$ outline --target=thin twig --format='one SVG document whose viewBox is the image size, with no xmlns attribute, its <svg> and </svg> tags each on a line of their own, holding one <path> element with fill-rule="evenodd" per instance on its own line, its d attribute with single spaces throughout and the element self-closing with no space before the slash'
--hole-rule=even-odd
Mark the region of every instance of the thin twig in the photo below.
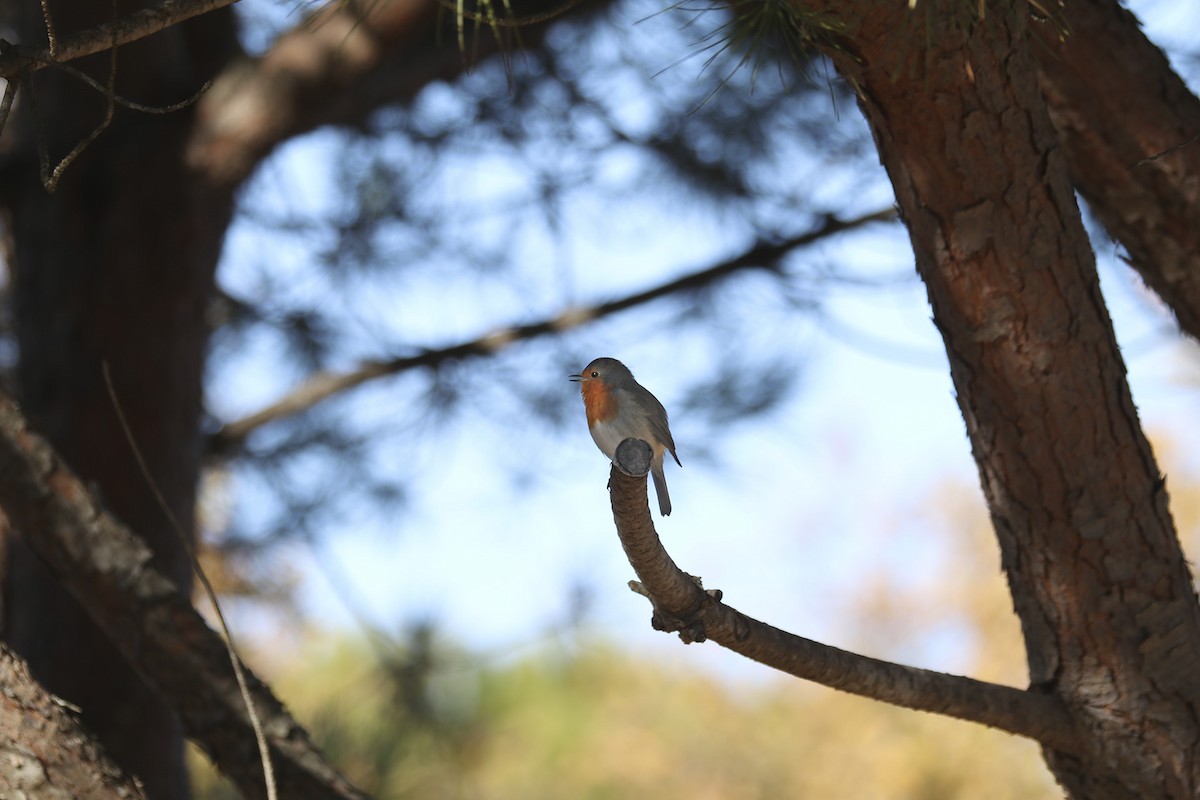
<svg viewBox="0 0 1200 800">
<path fill-rule="evenodd" d="M 48 5 L 48 0 L 41 0 L 41 8 L 48 41 L 49 51 L 53 59 L 57 61 L 58 55 L 58 43 L 55 26 Z"/>
<path fill-rule="evenodd" d="M 65 72 L 107 96 L 111 94 L 113 102 L 117 105 L 135 111 L 148 114 L 161 115 L 175 112 L 186 108 L 196 103 L 212 85 L 212 81 L 207 81 L 191 96 L 181 101 L 164 106 L 155 106 L 139 103 L 109 92 L 106 86 L 82 71 L 66 63 L 52 63 L 47 65 L 55 69 Z"/>
<path fill-rule="evenodd" d="M 182 545 L 214 611 L 224 638 L 230 662 L 254 732 L 264 773 L 267 800 L 277 800 L 276 782 L 268 745 L 261 721 L 253 702 L 233 635 L 224 615 L 215 591 L 197 558 L 192 541 L 185 532 L 166 500 L 148 468 L 119 401 L 112 379 L 108 361 L 102 363 L 103 374 L 109 396 L 123 433 L 144 479 L 148 485 L 156 501 Z"/>
<path fill-rule="evenodd" d="M 54 191 L 63 173 L 111 123 L 115 107 L 115 84 L 117 68 L 117 47 L 114 41 L 110 51 L 110 67 L 107 85 L 105 89 L 106 103 L 105 114 L 102 120 L 90 134 L 81 140 L 59 162 L 51 173 L 47 174 L 48 161 L 45 142 L 39 137 L 39 159 L 41 179 L 46 190 L 50 192 Z M 116 9 L 114 0 L 114 15 Z"/>
<path fill-rule="evenodd" d="M 32 68 L 27 66 L 22 70 L 21 77 L 29 94 L 36 127 L 40 178 L 47 191 L 53 192 L 65 171 L 111 124 L 116 105 L 151 114 L 164 114 L 179 110 L 196 102 L 211 85 L 211 81 L 205 83 L 197 93 L 181 102 L 163 107 L 155 107 L 134 102 L 118 96 L 115 91 L 118 45 L 118 28 L 110 27 L 110 68 L 107 82 L 103 84 L 74 67 L 57 61 L 57 42 L 46 1 L 41 0 L 50 44 L 50 59 L 40 62 L 37 54 L 29 57 L 39 64 L 58 68 L 104 94 L 106 101 L 105 115 L 99 124 L 86 137 L 81 140 L 50 171 L 44 126 L 37 109 L 35 94 L 30 76 Z M 8 100 L 0 113 L 0 132 L 3 128 L 12 100 Z M 114 0 L 112 17 L 116 18 L 116 4 Z M 6 90 L 6 100 L 10 93 Z"/>
<path fill-rule="evenodd" d="M 1200 133 L 1199 133 L 1162 151 L 1141 159 L 1133 164 L 1131 168 L 1137 168 L 1169 155 L 1195 143 L 1200 142 Z"/>
</svg>

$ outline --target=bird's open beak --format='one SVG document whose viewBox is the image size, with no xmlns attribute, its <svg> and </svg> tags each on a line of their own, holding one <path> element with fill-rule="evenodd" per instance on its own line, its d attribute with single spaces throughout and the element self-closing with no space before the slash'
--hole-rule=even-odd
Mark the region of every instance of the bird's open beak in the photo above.
<svg viewBox="0 0 1200 800">
<path fill-rule="evenodd" d="M 568 376 L 568 380 L 575 382 L 581 382 L 585 379 L 582 374 L 573 374 Z"/>
</svg>

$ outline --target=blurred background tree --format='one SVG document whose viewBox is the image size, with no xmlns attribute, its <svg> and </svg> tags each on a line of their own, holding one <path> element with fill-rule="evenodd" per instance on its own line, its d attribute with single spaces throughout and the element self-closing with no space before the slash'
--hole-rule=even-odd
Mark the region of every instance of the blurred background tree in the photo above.
<svg viewBox="0 0 1200 800">
<path fill-rule="evenodd" d="M 602 703 L 636 674 L 661 698 L 658 669 L 604 650 L 485 669 L 456 663 L 442 637 L 390 639 L 410 619 L 375 621 L 393 583 L 420 587 L 466 573 L 483 596 L 529 587 L 526 601 L 480 623 L 479 643 L 504 649 L 533 631 L 613 613 L 587 599 L 615 585 L 594 564 L 607 513 L 576 396 L 563 379 L 597 354 L 620 355 L 667 404 L 687 468 L 724 466 L 744 480 L 796 486 L 798 515 L 810 476 L 759 471 L 725 447 L 765 418 L 777 446 L 807 385 L 801 378 L 830 339 L 944 369 L 936 339 L 882 322 L 871 306 L 925 308 L 903 228 L 885 221 L 894 199 L 852 95 L 824 61 L 748 25 L 745 10 L 665 8 L 637 0 L 579 3 L 548 23 L 499 30 L 473 25 L 461 53 L 453 13 L 429 3 L 381 2 L 316 6 L 243 2 L 119 49 L 115 93 L 144 104 L 170 105 L 215 79 L 196 105 L 161 117 L 119 108 L 113 122 L 66 171 L 52 195 L 39 182 L 39 141 L 55 160 L 71 150 L 103 117 L 105 97 L 62 72 L 39 71 L 4 132 L 2 171 L 10 312 L 5 353 L 23 408 L 114 510 L 154 544 L 165 568 L 185 587 L 189 571 L 132 463 L 99 374 L 107 361 L 139 442 L 179 518 L 197 527 L 228 593 L 253 599 L 239 619 L 252 630 L 291 646 L 314 675 L 289 674 L 300 707 L 314 682 L 395 697 L 398 719 L 378 719 L 351 700 L 358 721 L 329 720 L 328 748 L 381 796 L 421 796 L 467 762 L 481 774 L 531 769 L 494 750 L 492 729 L 523 725 L 550 752 L 575 713 L 604 721 L 571 742 L 583 754 L 607 724 L 646 734 L 645 707 L 614 712 Z M 15 539 L 9 541 L 5 632 L 51 689 L 82 705 L 88 722 L 157 798 L 184 795 L 178 726 Z M 795 687 L 778 700 L 745 696 L 705 675 L 686 685 L 679 712 L 715 718 L 737 706 L 772 720 L 808 718 L 848 725 L 868 704 Z M 321 577 L 376 644 L 317 645 L 291 616 L 313 610 Z M 423 536 L 444 538 L 432 560 L 383 577 L 338 544 L 348 537 L 384 553 Z M 881 621 L 871 641 L 905 639 L 889 609 L 922 603 L 879 577 L 864 594 Z M 795 776 L 782 748 L 765 774 L 789 791 L 832 792 L 839 774 Z M 60 37 L 108 19 L 112 9 L 69 1 L 49 6 Z M 46 25 L 37 4 L 10 0 L 3 15 L 21 43 L 44 42 Z M 950 765 L 915 757 L 931 771 L 902 778 L 913 796 L 957 794 Z M 1031 761 L 1031 748 L 991 733 L 911 735 L 914 742 L 985 736 Z M 1136 308 L 1152 305 L 1107 251 L 1115 284 Z M 566 501 L 565 475 L 587 470 L 587 506 Z M 684 742 L 657 763 L 705 762 L 701 742 Z M 530 791 L 536 776 L 482 776 L 501 792 Z M 801 746 L 836 748 L 834 733 L 795 729 Z M 885 739 L 913 724 L 902 713 L 881 709 Z M 102 82 L 111 64 L 99 55 L 79 66 Z M 421 773 L 405 746 L 430 755 L 440 771 Z M 445 670 L 449 687 L 434 704 L 427 685 Z M 531 564 L 524 573 L 491 555 L 502 549 Z M 627 780 L 643 788 L 664 775 L 650 767 Z M 1011 770 L 1021 793 L 1045 777 Z M 798 604 L 827 588 L 819 583 L 783 601 Z M 553 752 L 542 757 L 551 770 L 577 767 Z M 1162 311 L 1150 310 L 1142 329 L 1167 327 Z M 518 18 L 547 10 L 536 2 L 513 8 Z M 942 390 L 953 431 L 962 437 L 951 400 Z M 558 723 L 520 720 L 540 708 Z M 805 540 L 812 558 L 835 545 Z M 961 670 L 988 672 L 968 654 Z M 436 598 L 415 613 L 439 616 Z M 537 490 L 537 512 L 518 499 Z M 1021 685 L 1020 671 L 995 677 Z"/>
</svg>

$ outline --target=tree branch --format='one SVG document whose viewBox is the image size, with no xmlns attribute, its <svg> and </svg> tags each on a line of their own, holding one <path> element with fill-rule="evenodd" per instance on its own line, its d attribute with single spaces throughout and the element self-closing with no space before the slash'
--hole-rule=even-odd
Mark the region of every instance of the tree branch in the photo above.
<svg viewBox="0 0 1200 800">
<path fill-rule="evenodd" d="M 222 641 L 207 625 L 173 583 L 153 566 L 150 550 L 135 534 L 105 511 L 43 439 L 30 430 L 15 403 L 0 393 L 0 506 L 25 543 L 42 559 L 146 681 L 172 703 L 188 733 L 247 797 L 263 797 L 262 771 L 248 718 Z M 327 763 L 305 733 L 261 682 L 248 674 L 251 692 L 269 740 L 281 796 L 299 798 L 361 799 L 364 795 Z"/>
<path fill-rule="evenodd" d="M 1057 697 L 959 676 L 901 665 L 850 652 L 797 636 L 747 616 L 723 603 L 720 590 L 704 590 L 698 580 L 680 570 L 663 546 L 653 526 L 647 498 L 646 476 L 627 476 L 615 463 L 610 474 L 611 503 L 618 535 L 630 561 L 641 582 L 640 587 L 631 582 L 631 588 L 649 598 L 654 606 L 653 626 L 660 631 L 678 631 L 685 643 L 709 639 L 750 659 L 799 678 L 875 700 L 982 724 L 1036 740 L 1066 754 L 1078 750 L 1077 735 L 1068 713 Z"/>
<path fill-rule="evenodd" d="M 19 45 L 8 45 L 0 54 L 0 78 L 17 78 L 23 70 L 35 71 L 59 63 L 70 61 L 138 40 L 192 18 L 232 4 L 237 0 L 165 0 L 157 5 L 143 9 L 58 40 L 50 48 L 37 48 Z"/>
<path fill-rule="evenodd" d="M 1064 4 L 1062 12 L 1067 35 L 1060 35 L 1055 24 L 1033 25 L 1041 40 L 1032 49 L 1038 61 L 1039 82 L 1065 150 L 1072 180 L 1109 232 L 1129 252 L 1129 262 L 1174 313 L 1183 331 L 1200 340 L 1200 181 L 1200 146 L 1194 139 L 1200 131 L 1200 101 L 1172 69 L 1162 52 L 1146 38 L 1134 15 L 1114 0 L 1092 0 Z"/>
<path fill-rule="evenodd" d="M 829 217 L 814 230 L 779 242 L 760 242 L 738 255 L 711 266 L 640 292 L 585 308 L 567 309 L 556 316 L 542 321 L 498 329 L 480 337 L 448 347 L 423 351 L 415 355 L 365 362 L 350 372 L 320 371 L 302 385 L 271 405 L 233 422 L 226 423 L 209 438 L 207 451 L 219 454 L 227 453 L 243 444 L 248 436 L 262 426 L 301 413 L 338 394 L 373 380 L 420 367 L 436 368 L 445 363 L 472 357 L 487 356 L 515 343 L 562 332 L 679 292 L 701 288 L 743 269 L 775 269 L 779 261 L 791 251 L 839 233 L 874 223 L 895 219 L 895 209 L 888 208 L 846 220 Z"/>
<path fill-rule="evenodd" d="M 512 45 L 487 31 L 478 31 L 467 56 L 451 43 L 454 35 L 437 3 L 426 0 L 351 0 L 329 3 L 292 30 L 282 35 L 261 58 L 239 60 L 223 72 L 199 106 L 195 134 L 187 152 L 188 163 L 217 185 L 237 185 L 281 142 L 324 125 L 359 125 L 373 111 L 386 104 L 411 101 L 423 87 L 437 80 L 453 81 L 472 65 Z M 504 7 L 519 18 L 561 8 L 563 0 L 523 0 Z M 536 47 L 549 26 L 544 23 L 520 28 L 521 48 Z M 575 17 L 612 0 L 588 0 L 570 9 Z"/>
<path fill-rule="evenodd" d="M 61 702 L 44 690 L 30 675 L 26 664 L 6 647 L 0 644 L 0 752 L 0 797 L 71 797 L 80 800 L 128 800 L 146 797 L 140 784 L 125 774 L 108 757 L 89 732 L 84 729 Z"/>
</svg>

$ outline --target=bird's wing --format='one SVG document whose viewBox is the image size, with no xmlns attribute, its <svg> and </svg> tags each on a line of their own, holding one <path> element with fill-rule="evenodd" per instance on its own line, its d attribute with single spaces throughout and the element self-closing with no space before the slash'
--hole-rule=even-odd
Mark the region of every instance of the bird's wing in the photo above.
<svg viewBox="0 0 1200 800">
<path fill-rule="evenodd" d="M 652 431 L 659 441 L 664 442 L 677 464 L 682 465 L 676 453 L 676 447 L 669 428 L 667 412 L 660 402 L 651 394 L 647 392 L 649 401 L 653 404 L 653 408 L 662 413 L 650 415 L 650 423 Z"/>
</svg>

